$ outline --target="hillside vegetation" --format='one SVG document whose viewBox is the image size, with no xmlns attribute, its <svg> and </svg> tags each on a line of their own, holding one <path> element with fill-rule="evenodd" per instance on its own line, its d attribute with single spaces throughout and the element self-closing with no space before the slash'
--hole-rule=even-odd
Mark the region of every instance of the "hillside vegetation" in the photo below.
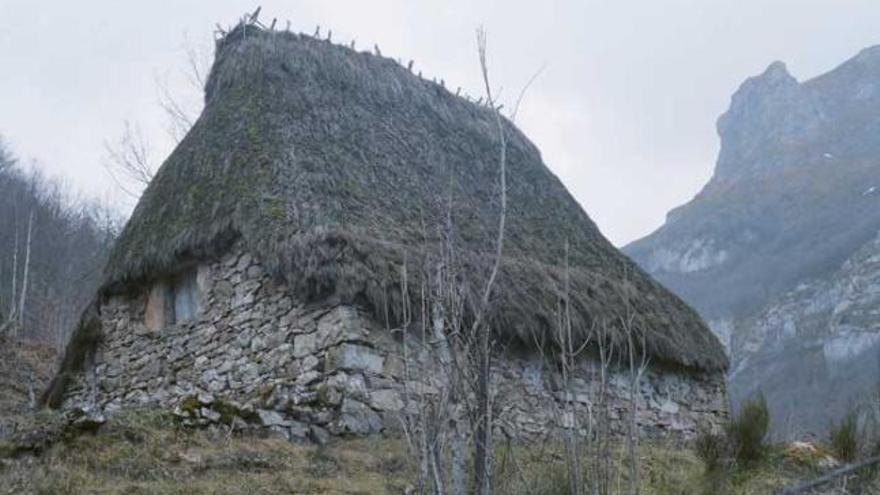
<svg viewBox="0 0 880 495">
<path fill-rule="evenodd" d="M 24 168 L 0 137 L 0 331 L 61 346 L 65 344 L 72 328 L 97 287 L 116 229 L 116 214 L 95 202 L 81 199 L 62 183 L 48 179 L 35 168 Z"/>
<path fill-rule="evenodd" d="M 39 394 L 45 389 L 54 372 L 57 352 L 55 347 L 34 342 L 16 341 L 0 337 L 0 439 L 14 417 L 29 412 L 30 408 L 34 406 Z"/>
<path fill-rule="evenodd" d="M 62 416 L 45 412 L 24 421 L 18 434 L 0 443 L 0 494 L 268 494 L 391 494 L 418 493 L 413 483 L 417 470 L 402 438 L 382 437 L 337 440 L 325 446 L 301 445 L 261 435 L 217 429 L 182 428 L 172 415 L 152 410 L 122 412 L 104 425 L 65 422 Z M 813 478 L 821 472 L 823 455 L 794 454 L 781 447 L 770 447 L 759 463 L 724 472 L 711 470 L 691 446 L 660 440 L 645 443 L 640 457 L 643 495 L 687 495 L 709 493 L 716 495 L 752 495 L 776 493 L 777 489 L 800 480 Z M 497 455 L 496 494 L 568 494 L 562 448 L 550 442 L 521 446 L 499 445 Z M 880 485 L 851 478 L 816 493 L 840 494 L 877 493 Z M 619 487 L 626 486 L 624 473 L 628 471 L 622 447 L 610 451 Z"/>
</svg>

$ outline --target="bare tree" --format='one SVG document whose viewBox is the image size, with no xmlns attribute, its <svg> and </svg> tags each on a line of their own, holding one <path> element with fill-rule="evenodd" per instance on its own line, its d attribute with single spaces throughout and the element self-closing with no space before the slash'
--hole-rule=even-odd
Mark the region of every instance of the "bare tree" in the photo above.
<svg viewBox="0 0 880 495">
<path fill-rule="evenodd" d="M 19 241 L 18 226 L 16 219 L 15 213 L 13 210 L 13 227 L 15 231 L 14 235 L 14 239 L 12 259 L 12 274 L 11 281 L 12 287 L 11 291 L 9 315 L 8 316 L 8 321 L 13 322 L 17 320 L 16 314 L 17 288 L 18 262 Z"/>
<path fill-rule="evenodd" d="M 410 451 L 418 457 L 419 473 L 418 491 L 439 494 L 463 495 L 469 492 L 490 495 L 493 488 L 493 435 L 497 405 L 491 377 L 493 342 L 488 314 L 503 262 L 508 205 L 507 184 L 507 133 L 496 94 L 492 91 L 487 60 L 485 31 L 478 28 L 476 37 L 481 74 L 486 93 L 485 105 L 490 109 L 498 140 L 499 194 L 498 230 L 490 241 L 494 256 L 483 285 L 474 298 L 458 258 L 452 216 L 452 193 L 451 182 L 442 234 L 441 249 L 437 252 L 425 246 L 426 257 L 420 290 L 420 317 L 414 317 L 408 302 L 413 299 L 407 276 L 407 267 L 403 267 L 401 285 L 404 296 L 402 350 L 404 374 L 403 411 L 400 418 Z M 415 366 L 437 366 L 437 373 L 423 371 L 420 376 L 442 376 L 435 392 L 413 391 L 410 384 L 419 379 L 409 372 Z M 413 321 L 421 322 L 421 339 L 413 339 L 408 329 Z M 469 456 L 472 464 L 472 487 L 466 481 L 466 461 Z M 513 112 L 514 118 L 525 91 L 539 74 L 535 74 L 520 94 Z M 425 362 L 416 362 L 422 354 L 434 356 Z"/>
<path fill-rule="evenodd" d="M 507 184 L 506 172 L 507 146 L 504 125 L 500 111 L 496 104 L 491 87 L 487 59 L 487 44 L 486 31 L 480 27 L 477 31 L 477 41 L 480 66 L 488 105 L 492 110 L 497 130 L 499 142 L 499 164 L 500 206 L 497 237 L 495 243 L 495 259 L 478 308 L 472 330 L 476 337 L 477 395 L 477 412 L 474 443 L 474 490 L 477 495 L 489 495 L 492 491 L 492 429 L 493 421 L 492 414 L 490 382 L 491 378 L 490 327 L 484 320 L 489 309 L 490 300 L 502 260 L 505 238 L 505 229 L 507 210 Z"/>
<path fill-rule="evenodd" d="M 576 347 L 574 342 L 571 315 L 571 299 L 569 253 L 569 245 L 566 240 L 564 265 L 565 273 L 563 299 L 561 303 L 560 317 L 557 340 L 560 347 L 560 370 L 562 377 L 562 386 L 564 395 L 563 424 L 565 428 L 564 438 L 569 484 L 573 495 L 581 495 L 583 484 L 583 467 L 581 461 L 581 442 L 579 437 L 580 413 L 573 389 L 571 385 L 572 380 L 571 376 L 576 368 L 575 363 L 586 344 Z M 588 418 L 587 425 L 591 424 Z"/>
<path fill-rule="evenodd" d="M 108 158 L 104 164 L 105 168 L 117 187 L 132 198 L 138 198 L 145 187 L 152 181 L 155 169 L 150 156 L 150 148 L 139 126 L 125 120 L 121 137 L 113 144 L 105 143 L 105 149 Z"/>
<path fill-rule="evenodd" d="M 627 448 L 629 456 L 629 491 L 630 495 L 639 495 L 641 486 L 640 470 L 639 443 L 640 433 L 638 423 L 639 401 L 641 394 L 641 380 L 648 367 L 649 361 L 647 354 L 644 332 L 639 331 L 635 324 L 635 313 L 630 304 L 628 271 L 624 268 L 624 279 L 623 296 L 625 313 L 620 318 L 621 330 L 625 333 L 626 340 L 630 394 L 629 398 L 630 408 L 627 437 Z"/>
<path fill-rule="evenodd" d="M 166 117 L 166 130 L 175 143 L 179 143 L 193 126 L 201 110 L 202 95 L 207 81 L 207 77 L 210 67 L 211 53 L 201 45 L 195 43 L 184 33 L 182 46 L 185 58 L 185 66 L 179 73 L 185 84 L 179 85 L 177 91 L 172 90 L 170 78 L 156 76 L 155 80 L 158 96 L 158 103 Z"/>
<path fill-rule="evenodd" d="M 169 136 L 175 144 L 179 143 L 194 125 L 201 110 L 202 96 L 208 71 L 210 56 L 204 49 L 200 49 L 184 35 L 183 49 L 185 56 L 185 68 L 179 73 L 185 84 L 175 86 L 177 90 L 172 90 L 172 84 L 168 77 L 155 76 L 158 105 L 165 117 L 165 127 Z M 145 137 L 140 125 L 127 120 L 123 124 L 123 130 L 119 138 L 112 142 L 105 142 L 106 159 L 104 165 L 111 178 L 120 190 L 133 199 L 137 199 L 152 179 L 158 167 L 154 160 L 155 148 Z"/>
<path fill-rule="evenodd" d="M 34 218 L 34 213 L 32 210 L 29 216 L 26 245 L 25 250 L 25 261 L 20 298 L 17 315 L 18 319 L 17 325 L 13 325 L 14 331 L 17 327 L 21 327 L 24 319 L 25 306 L 27 293 L 28 293 L 28 285 L 31 254 L 32 238 Z M 13 335 L 15 338 L 15 331 Z"/>
</svg>

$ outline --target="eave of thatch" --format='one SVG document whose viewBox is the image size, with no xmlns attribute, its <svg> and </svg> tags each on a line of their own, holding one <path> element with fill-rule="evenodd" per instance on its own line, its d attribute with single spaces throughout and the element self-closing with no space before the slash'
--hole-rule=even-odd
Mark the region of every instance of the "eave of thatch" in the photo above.
<svg viewBox="0 0 880 495">
<path fill-rule="evenodd" d="M 453 219 L 455 244 L 464 272 L 474 276 L 464 283 L 478 288 L 490 260 L 497 223 L 498 139 L 491 110 L 451 94 L 439 84 L 421 79 L 394 61 L 293 33 L 269 33 L 249 26 L 246 35 L 239 28 L 218 42 L 216 59 L 206 89 L 206 108 L 193 128 L 165 162 L 143 196 L 116 245 L 107 268 L 105 294 L 171 271 L 183 260 L 216 256 L 237 238 L 302 297 L 365 302 L 379 314 L 399 305 L 400 270 L 405 263 L 414 278 L 426 260 L 438 253 L 447 215 Z M 656 359 L 702 370 L 724 370 L 728 363 L 721 346 L 695 312 L 616 250 L 604 237 L 556 177 L 543 165 L 539 152 L 518 129 L 506 121 L 509 211 L 502 273 L 493 296 L 495 334 L 530 345 L 552 333 L 563 294 L 567 245 L 573 323 L 582 338 L 589 338 L 598 326 L 609 326 L 619 334 L 620 321 L 628 320 L 645 336 L 646 348 Z"/>
</svg>

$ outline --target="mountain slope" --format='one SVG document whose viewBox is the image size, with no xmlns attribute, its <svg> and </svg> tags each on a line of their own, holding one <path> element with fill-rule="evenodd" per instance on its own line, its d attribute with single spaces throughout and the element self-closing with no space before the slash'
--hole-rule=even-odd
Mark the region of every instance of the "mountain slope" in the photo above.
<svg viewBox="0 0 880 495">
<path fill-rule="evenodd" d="M 732 393 L 741 397 L 769 388 L 775 392 L 769 400 L 783 422 L 779 425 L 779 433 L 792 436 L 824 427 L 829 419 L 841 418 L 856 404 L 875 401 L 880 375 L 880 274 L 880 234 L 863 246 L 830 276 L 801 284 L 773 302 L 757 315 L 739 324 L 733 347 L 737 352 L 737 360 L 730 374 Z"/>
<path fill-rule="evenodd" d="M 821 388 L 807 376 L 805 360 L 789 380 L 768 380 L 779 375 L 781 363 L 800 355 L 800 345 L 820 345 L 839 332 L 833 321 L 812 319 L 808 310 L 816 301 L 846 300 L 834 291 L 850 276 L 844 264 L 859 252 L 862 258 L 880 250 L 875 240 L 880 229 L 880 47 L 872 47 L 824 75 L 799 84 L 779 61 L 772 64 L 761 75 L 748 79 L 732 97 L 730 108 L 717 122 L 721 148 L 713 177 L 694 199 L 670 212 L 662 228 L 624 248 L 640 265 L 698 309 L 726 345 L 732 357 L 731 389 L 735 399 L 762 386 L 779 421 L 788 409 L 775 402 L 773 394 L 798 390 L 801 394 Z M 773 339 L 787 331 L 773 314 L 784 311 L 797 329 L 782 344 Z M 822 372 L 833 376 L 845 365 L 820 350 Z M 821 418 L 806 418 L 798 426 L 817 431 L 835 411 L 829 411 Z M 795 290 L 804 283 L 813 288 L 812 302 Z M 869 379 L 867 370 L 861 380 L 851 376 L 852 391 Z"/>
</svg>

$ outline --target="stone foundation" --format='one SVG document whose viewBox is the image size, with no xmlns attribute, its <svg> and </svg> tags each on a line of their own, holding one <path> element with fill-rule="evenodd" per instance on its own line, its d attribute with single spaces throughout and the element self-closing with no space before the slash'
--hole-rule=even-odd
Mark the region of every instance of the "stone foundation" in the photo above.
<svg viewBox="0 0 880 495">
<path fill-rule="evenodd" d="M 291 297 L 283 284 L 268 276 L 251 255 L 235 249 L 221 260 L 198 267 L 200 307 L 196 319 L 153 330 L 147 323 L 150 286 L 130 295 L 110 297 L 100 308 L 104 337 L 87 368 L 67 391 L 64 407 L 84 407 L 108 412 L 135 405 L 159 405 L 173 409 L 190 423 L 228 422 L 269 428 L 291 439 L 307 438 L 323 442 L 329 435 L 368 434 L 399 426 L 403 409 L 414 404 L 417 397 L 429 397 L 442 388 L 443 373 L 437 370 L 436 353 L 420 345 L 417 337 L 407 337 L 409 366 L 403 366 L 401 332 L 391 332 L 377 324 L 370 316 L 353 306 L 304 305 Z M 572 422 L 571 414 L 561 413 L 572 400 L 587 415 L 596 400 L 599 368 L 593 359 L 583 359 L 567 393 L 562 391 L 560 375 L 536 356 L 505 352 L 496 357 L 492 387 L 497 391 L 498 425 L 508 434 L 518 437 L 541 435 Z M 691 436 L 701 427 L 715 428 L 727 415 L 723 374 L 699 374 L 691 371 L 650 366 L 640 380 L 637 421 L 643 433 Z M 613 370 L 608 377 L 612 431 L 624 433 L 630 404 L 630 378 L 626 370 Z"/>
</svg>

